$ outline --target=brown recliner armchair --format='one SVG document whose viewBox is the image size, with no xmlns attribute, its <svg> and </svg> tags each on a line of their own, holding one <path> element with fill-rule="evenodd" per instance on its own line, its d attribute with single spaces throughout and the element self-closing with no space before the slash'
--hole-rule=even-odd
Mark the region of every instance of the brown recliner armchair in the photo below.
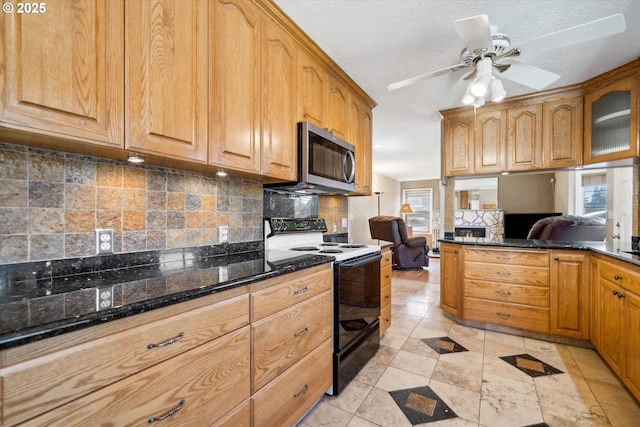
<svg viewBox="0 0 640 427">
<path fill-rule="evenodd" d="M 372 238 L 391 242 L 395 245 L 392 247 L 394 264 L 397 268 L 404 269 L 427 267 L 429 263 L 428 253 L 429 249 L 426 243 L 426 238 L 422 236 L 408 238 L 406 224 L 401 218 L 390 216 L 377 216 L 369 219 L 369 225 Z"/>
<path fill-rule="evenodd" d="M 601 241 L 605 240 L 606 234 L 606 222 L 604 219 L 595 217 L 585 217 L 569 215 L 562 215 L 543 218 L 534 223 L 528 234 L 527 239 L 544 240 L 571 241 Z"/>
</svg>

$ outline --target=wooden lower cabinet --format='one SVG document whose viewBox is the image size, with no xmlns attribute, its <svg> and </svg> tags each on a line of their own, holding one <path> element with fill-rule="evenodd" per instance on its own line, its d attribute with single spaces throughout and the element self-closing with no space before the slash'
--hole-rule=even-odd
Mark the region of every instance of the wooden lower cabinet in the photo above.
<svg viewBox="0 0 640 427">
<path fill-rule="evenodd" d="M 331 264 L 324 264 L 233 289 L 13 348 L 0 351 L 0 426 L 117 426 L 148 425 L 151 419 L 165 418 L 162 426 L 292 426 L 322 395 L 332 384 L 331 322 L 333 301 Z"/>
<path fill-rule="evenodd" d="M 332 355 L 331 340 L 329 339 L 297 363 L 258 392 L 252 396 L 253 406 L 253 425 L 257 427 L 262 426 L 292 426 L 324 393 L 330 386 L 332 382 Z"/>
<path fill-rule="evenodd" d="M 440 305 L 443 310 L 455 316 L 462 317 L 462 284 L 463 274 L 462 270 L 464 258 L 462 246 L 457 245 L 442 243 L 440 247 L 441 267 L 441 276 Z"/>
<path fill-rule="evenodd" d="M 167 425 L 209 425 L 247 399 L 250 393 L 250 362 L 249 358 L 250 328 L 246 326 L 240 329 L 97 391 L 27 422 L 24 426 L 115 425 L 122 426 L 143 425 L 165 417 Z"/>
<path fill-rule="evenodd" d="M 584 251 L 552 250 L 550 265 L 550 290 L 551 294 L 550 303 L 550 334 L 571 337 L 581 339 L 589 339 L 589 255 Z"/>
<path fill-rule="evenodd" d="M 391 300 L 392 262 L 392 251 L 388 248 L 382 250 L 382 258 L 380 262 L 380 284 L 381 288 L 380 295 L 380 336 L 391 326 Z"/>
</svg>

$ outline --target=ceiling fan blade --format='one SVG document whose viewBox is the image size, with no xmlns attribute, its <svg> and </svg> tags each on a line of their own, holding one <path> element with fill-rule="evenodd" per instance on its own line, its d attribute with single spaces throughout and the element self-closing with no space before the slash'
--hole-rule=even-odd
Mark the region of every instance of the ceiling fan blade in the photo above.
<svg viewBox="0 0 640 427">
<path fill-rule="evenodd" d="M 515 47 L 521 50 L 523 54 L 529 55 L 569 46 L 609 36 L 623 32 L 626 27 L 623 14 L 616 14 L 610 16 L 549 34 L 524 42 L 510 46 Z"/>
<path fill-rule="evenodd" d="M 493 43 L 488 16 L 486 15 L 480 15 L 472 17 L 457 20 L 454 22 L 454 26 L 460 38 L 469 52 L 474 52 L 477 50 L 491 50 L 493 47 Z"/>
<path fill-rule="evenodd" d="M 430 72 L 407 79 L 393 83 L 389 84 L 387 87 L 388 91 L 392 91 L 398 89 L 409 86 L 424 80 L 460 70 L 468 66 L 464 64 L 457 64 L 457 65 Z"/>
<path fill-rule="evenodd" d="M 541 90 L 548 86 L 560 78 L 560 75 L 542 69 L 531 65 L 515 61 L 511 61 L 508 69 L 500 74 L 501 77 L 526 86 L 536 90 Z"/>
</svg>

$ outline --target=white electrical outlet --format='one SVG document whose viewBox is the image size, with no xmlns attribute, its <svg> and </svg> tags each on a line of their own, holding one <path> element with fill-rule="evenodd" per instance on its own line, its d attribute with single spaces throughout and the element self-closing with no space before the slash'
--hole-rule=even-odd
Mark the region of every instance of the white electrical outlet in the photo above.
<svg viewBox="0 0 640 427">
<path fill-rule="evenodd" d="M 109 229 L 96 229 L 96 254 L 103 254 L 114 253 L 113 247 L 114 243 L 113 230 Z"/>
<path fill-rule="evenodd" d="M 219 237 L 218 241 L 219 243 L 223 243 L 228 242 L 229 236 L 229 227 L 227 226 L 223 226 L 219 227 Z"/>
<path fill-rule="evenodd" d="M 98 311 L 113 308 L 113 287 L 108 287 L 106 288 L 99 288 L 95 290 L 97 290 L 96 303 L 96 310 Z"/>
<path fill-rule="evenodd" d="M 342 228 L 347 228 L 348 226 L 348 220 L 347 218 L 343 218 L 341 219 L 342 223 Z"/>
</svg>

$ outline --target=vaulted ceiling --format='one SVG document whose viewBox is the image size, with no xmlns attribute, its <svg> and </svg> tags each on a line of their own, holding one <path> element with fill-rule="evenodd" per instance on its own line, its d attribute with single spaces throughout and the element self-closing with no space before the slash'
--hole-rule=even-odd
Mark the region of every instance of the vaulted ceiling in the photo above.
<svg viewBox="0 0 640 427">
<path fill-rule="evenodd" d="M 636 0 L 313 0 L 274 0 L 278 5 L 347 73 L 378 103 L 374 113 L 373 144 L 373 172 L 401 181 L 440 178 L 440 110 L 460 105 L 459 85 L 454 93 L 450 90 L 464 72 L 447 74 L 392 92 L 387 91 L 388 84 L 411 77 L 458 64 L 463 46 L 453 24 L 455 20 L 486 13 L 495 32 L 506 34 L 515 44 L 618 13 L 624 14 L 627 28 L 625 32 L 597 40 L 533 55 L 523 54 L 518 60 L 563 76 L 547 88 L 558 87 L 578 83 L 640 57 L 640 1 Z M 530 88 L 504 79 L 505 89 L 509 97 L 534 92 Z"/>
</svg>

